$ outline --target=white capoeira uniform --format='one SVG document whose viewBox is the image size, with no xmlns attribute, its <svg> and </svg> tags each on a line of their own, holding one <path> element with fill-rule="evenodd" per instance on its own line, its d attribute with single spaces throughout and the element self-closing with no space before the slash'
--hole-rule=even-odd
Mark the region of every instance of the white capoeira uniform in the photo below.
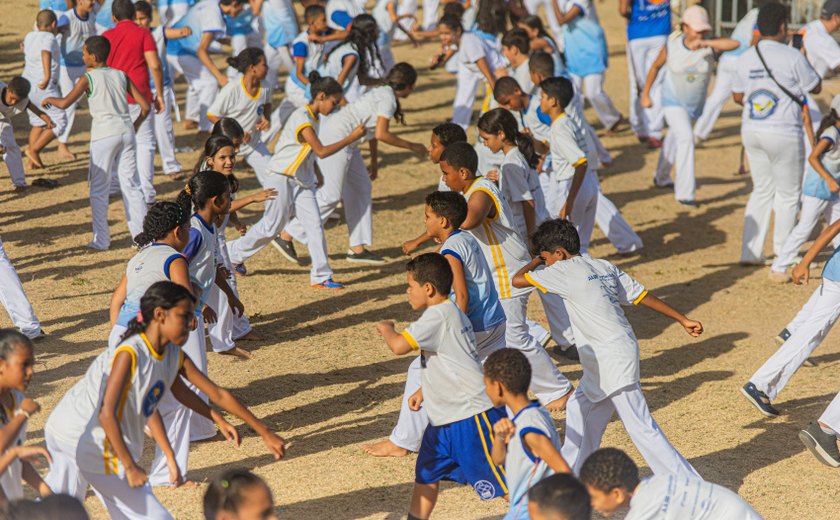
<svg viewBox="0 0 840 520">
<path fill-rule="evenodd" d="M 177 102 L 173 88 L 166 55 L 166 47 L 165 26 L 159 26 L 151 29 L 151 33 L 156 45 L 158 54 L 163 70 L 163 91 L 164 110 L 160 113 L 156 113 L 154 117 L 154 130 L 157 148 L 161 158 L 162 168 L 165 174 L 170 175 L 182 172 L 182 166 L 175 156 L 175 140 L 172 119 L 172 111 L 177 108 Z M 155 86 L 152 81 L 152 92 L 156 93 Z"/>
<path fill-rule="evenodd" d="M 24 40 L 25 61 L 23 77 L 29 81 L 31 86 L 29 100 L 48 115 L 55 125 L 51 131 L 57 136 L 63 135 L 67 125 L 67 116 L 65 111 L 52 106 L 44 109 L 40 104 L 48 97 L 61 97 L 59 88 L 60 70 L 60 48 L 59 41 L 52 32 L 34 31 L 27 34 Z M 42 56 L 43 51 L 50 53 L 50 80 L 45 89 L 41 89 L 39 85 L 44 79 Z M 33 113 L 28 112 L 31 127 L 45 127 L 46 123 Z"/>
<path fill-rule="evenodd" d="M 544 293 L 551 293 L 562 297 L 569 314 L 583 371 L 581 379 L 566 408 L 566 434 L 562 454 L 574 472 L 578 473 L 585 459 L 599 448 L 604 431 L 614 412 L 618 414 L 631 439 L 655 474 L 670 473 L 698 476 L 696 471 L 669 442 L 651 415 L 640 386 L 639 362 L 639 347 L 634 333 L 620 305 L 639 304 L 648 293 L 643 286 L 609 262 L 581 255 L 525 274 L 528 281 Z"/>
<path fill-rule="evenodd" d="M 58 25 L 62 30 L 60 44 L 61 55 L 59 85 L 62 95 L 67 95 L 87 70 L 82 57 L 82 50 L 85 42 L 88 38 L 97 34 L 96 21 L 99 5 L 94 3 L 94 10 L 85 18 L 80 18 L 74 8 L 59 16 Z M 64 131 L 58 138 L 59 143 L 67 144 L 71 133 L 75 118 L 78 101 L 65 109 L 67 121 Z"/>
<path fill-rule="evenodd" d="M 183 365 L 185 356 L 177 346 L 167 345 L 160 355 L 153 351 L 143 333 L 121 340 L 117 347 L 109 347 L 95 359 L 83 377 L 64 396 L 50 415 L 45 428 L 45 440 L 53 460 L 49 473 L 44 480 L 54 493 L 66 493 L 83 501 L 89 484 L 112 518 L 139 520 L 149 518 L 168 520 L 173 518 L 154 496 L 149 482 L 139 487 L 129 487 L 122 463 L 117 457 L 98 419 L 98 414 L 113 361 L 121 352 L 128 352 L 132 358 L 130 378 L 120 416 L 120 431 L 131 456 L 136 462 L 141 459 L 145 440 L 144 428 L 150 416 L 157 410 L 162 398 L 171 395 L 171 387 Z"/>
<path fill-rule="evenodd" d="M 266 62 L 269 70 L 267 78 L 272 92 L 277 88 L 278 74 L 281 65 L 290 75 L 294 75 L 294 64 L 289 51 L 289 47 L 299 30 L 294 9 L 290 0 L 268 0 L 263 3 L 261 16 L 266 42 L 263 48 L 266 56 Z"/>
<path fill-rule="evenodd" d="M 41 334 L 41 325 L 26 295 L 19 277 L 4 248 L 2 240 L 0 238 L 0 303 L 6 310 L 15 326 L 25 335 L 30 338 L 35 338 Z"/>
<path fill-rule="evenodd" d="M 472 107 L 475 100 L 477 87 L 487 81 L 475 63 L 484 57 L 491 73 L 505 66 L 505 60 L 493 44 L 489 41 L 472 32 L 464 31 L 461 35 L 457 54 L 450 60 L 456 60 L 457 69 L 456 76 L 456 90 L 453 102 L 453 115 L 451 121 L 461 126 L 465 129 L 469 126 L 472 116 Z"/>
<path fill-rule="evenodd" d="M 22 465 L 21 460 L 16 458 L 10 464 L 4 472 L 0 473 L 0 487 L 7 501 L 12 501 L 24 498 L 24 491 L 22 483 Z M 0 427 L 5 428 L 9 427 L 9 422 L 18 414 L 23 413 L 20 407 L 20 403 L 25 399 L 25 395 L 21 392 L 11 388 L 9 391 L 12 399 L 12 407 L 8 409 L 3 406 L 3 413 L 0 417 Z M 9 440 L 10 446 L 21 446 L 25 444 L 27 435 L 28 419 L 21 427 L 16 436 Z"/>
<path fill-rule="evenodd" d="M 237 315 L 230 306 L 228 297 L 215 283 L 211 289 L 211 294 L 209 298 L 209 304 L 217 313 L 217 322 L 208 325 L 208 335 L 214 352 L 224 352 L 234 348 L 236 340 L 248 334 L 252 329 L 249 319 L 245 314 Z M 239 297 L 234 266 L 230 259 L 225 233 L 231 215 L 227 214 L 224 218 L 216 233 L 217 245 L 216 258 L 227 270 L 230 274 L 227 283 L 236 296 Z"/>
<path fill-rule="evenodd" d="M 699 478 L 668 474 L 650 476 L 641 481 L 633 492 L 629 508 L 625 520 L 658 519 L 701 520 L 705 519 L 734 520 L 763 520 L 761 516 L 743 499 L 734 492 L 720 485 L 705 481 Z"/>
<path fill-rule="evenodd" d="M 13 185 L 17 187 L 26 187 L 26 182 L 25 173 L 22 160 L 22 154 L 19 146 L 16 141 L 12 124 L 12 117 L 18 114 L 25 112 L 30 101 L 29 98 L 24 98 L 14 105 L 7 105 L 4 99 L 7 86 L 5 82 L 0 81 L 0 144 L 4 149 L 4 153 L 0 154 L 8 169 Z"/>
</svg>

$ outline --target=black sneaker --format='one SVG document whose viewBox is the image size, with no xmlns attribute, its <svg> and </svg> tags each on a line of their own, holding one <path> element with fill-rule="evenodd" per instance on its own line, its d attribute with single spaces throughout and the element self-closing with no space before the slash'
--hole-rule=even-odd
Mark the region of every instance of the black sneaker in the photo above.
<svg viewBox="0 0 840 520">
<path fill-rule="evenodd" d="M 784 344 L 791 336 L 791 334 L 787 328 L 783 328 L 778 334 L 775 338 L 775 341 L 780 345 Z"/>
<path fill-rule="evenodd" d="M 270 243 L 281 253 L 281 255 L 289 261 L 295 263 L 299 263 L 299 259 L 295 250 L 293 242 L 285 240 L 279 237 L 275 237 Z"/>
<path fill-rule="evenodd" d="M 805 446 L 819 461 L 828 466 L 835 468 L 840 467 L 840 450 L 838 450 L 836 435 L 824 432 L 819 424 L 815 422 L 811 422 L 806 429 L 800 431 L 799 438 Z"/>
<path fill-rule="evenodd" d="M 763 414 L 770 417 L 778 417 L 780 414 L 778 410 L 773 407 L 768 396 L 763 392 L 757 389 L 752 382 L 748 382 L 741 389 L 742 394 Z"/>
<path fill-rule="evenodd" d="M 361 263 L 373 265 L 382 265 L 386 263 L 384 259 L 375 255 L 365 248 L 361 253 L 354 253 L 352 250 L 348 250 L 346 254 L 346 261 L 354 263 Z"/>
<path fill-rule="evenodd" d="M 562 350 L 563 356 L 570 360 L 575 361 L 579 361 L 580 359 L 578 351 L 576 345 L 572 345 Z"/>
</svg>

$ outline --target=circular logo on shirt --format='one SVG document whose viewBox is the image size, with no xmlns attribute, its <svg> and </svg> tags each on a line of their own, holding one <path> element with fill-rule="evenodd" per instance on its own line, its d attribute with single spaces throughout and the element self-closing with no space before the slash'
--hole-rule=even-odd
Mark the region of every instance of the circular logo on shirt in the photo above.
<svg viewBox="0 0 840 520">
<path fill-rule="evenodd" d="M 148 418 L 154 413 L 157 405 L 165 393 L 165 388 L 162 381 L 157 381 L 150 389 L 143 400 L 142 409 L 144 416 Z"/>
<path fill-rule="evenodd" d="M 490 500 L 494 498 L 496 494 L 495 488 L 493 484 L 486 480 L 481 480 L 474 483 L 474 488 L 481 500 Z"/>
<path fill-rule="evenodd" d="M 773 92 L 765 89 L 761 89 L 753 92 L 748 99 L 750 114 L 750 118 L 754 120 L 763 120 L 769 118 L 775 111 L 777 107 L 779 99 Z"/>
</svg>

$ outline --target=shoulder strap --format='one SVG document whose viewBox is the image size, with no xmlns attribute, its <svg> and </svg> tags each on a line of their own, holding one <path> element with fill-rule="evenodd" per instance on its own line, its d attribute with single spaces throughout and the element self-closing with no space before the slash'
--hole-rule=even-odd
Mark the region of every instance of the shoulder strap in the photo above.
<svg viewBox="0 0 840 520">
<path fill-rule="evenodd" d="M 789 90 L 779 83 L 779 82 L 773 75 L 766 63 L 760 51 L 758 43 L 754 46 L 757 55 L 769 77 L 782 91 L 784 93 L 801 108 L 804 108 L 806 103 L 804 100 L 796 96 Z"/>
</svg>

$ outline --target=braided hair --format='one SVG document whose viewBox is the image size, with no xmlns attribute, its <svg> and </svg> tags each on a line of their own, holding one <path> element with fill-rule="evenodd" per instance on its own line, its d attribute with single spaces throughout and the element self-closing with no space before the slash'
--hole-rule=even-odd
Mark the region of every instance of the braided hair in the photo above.
<svg viewBox="0 0 840 520">
<path fill-rule="evenodd" d="M 376 62 L 381 63 L 381 57 L 377 42 L 379 29 L 374 17 L 368 14 L 361 14 L 352 19 L 347 35 L 342 43 L 350 43 L 357 53 L 359 62 L 357 76 L 361 85 L 366 85 L 376 84 L 376 79 L 371 74 Z M 335 47 L 327 54 L 326 59 L 341 45 Z"/>
<path fill-rule="evenodd" d="M 143 230 L 133 238 L 135 246 L 140 249 L 163 238 L 173 230 L 182 226 L 190 221 L 190 211 L 180 204 L 169 201 L 160 201 L 153 204 L 149 209 L 143 221 Z"/>
</svg>

